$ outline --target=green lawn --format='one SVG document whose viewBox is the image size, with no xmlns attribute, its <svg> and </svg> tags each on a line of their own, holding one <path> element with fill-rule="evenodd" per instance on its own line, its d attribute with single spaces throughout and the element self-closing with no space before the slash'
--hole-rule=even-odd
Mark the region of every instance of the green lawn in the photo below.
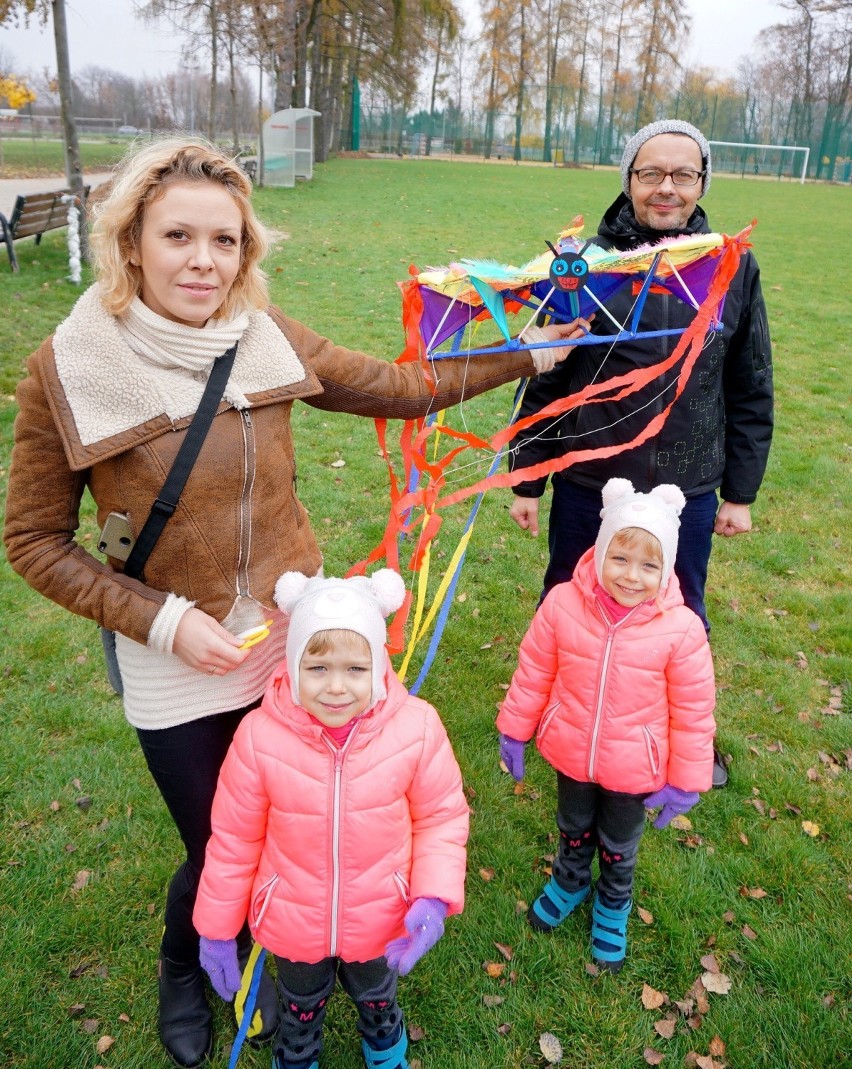
<svg viewBox="0 0 852 1069">
<path fill-rule="evenodd" d="M 732 233 L 757 216 L 753 242 L 761 264 L 774 344 L 778 399 L 776 439 L 751 536 L 716 542 L 708 587 L 719 692 L 720 745 L 732 758 L 729 787 L 706 796 L 691 815 L 692 831 L 647 829 L 637 873 L 637 896 L 628 961 L 619 976 L 589 976 L 588 913 L 582 910 L 550 938 L 529 931 L 520 905 L 538 894 L 555 841 L 553 771 L 532 754 L 524 792 L 498 771 L 493 719 L 537 599 L 547 540 L 531 541 L 508 520 L 509 491 L 488 495 L 478 521 L 446 634 L 421 694 L 441 711 L 462 766 L 473 813 L 466 912 L 401 986 L 402 1008 L 423 1036 L 409 1052 L 422 1069 L 505 1069 L 543 1065 L 538 1036 L 553 1032 L 571 1069 L 642 1069 L 647 1047 L 665 1054 L 664 1066 L 682 1066 L 689 1051 L 737 1069 L 812 1069 L 849 1064 L 852 841 L 849 830 L 852 730 L 849 570 L 849 352 L 852 214 L 849 188 L 716 178 L 706 203 L 715 227 Z M 147 1069 L 167 1065 L 156 1034 L 155 965 L 166 883 L 180 856 L 179 844 L 119 706 L 106 685 L 97 630 L 30 593 L 0 562 L 2 716 L 0 906 L 0 1050 L 15 1069 Z M 593 226 L 618 189 L 616 172 L 456 163 L 338 160 L 319 167 L 311 184 L 256 193 L 259 212 L 282 236 L 268 265 L 274 300 L 324 334 L 391 358 L 403 348 L 396 281 L 407 277 L 408 264 L 437 265 L 457 256 L 489 256 L 516 263 L 529 259 L 579 212 Z M 376 545 L 387 513 L 385 475 L 371 423 L 301 407 L 294 414 L 301 494 L 324 547 L 327 574 L 339 574 Z M 40 246 L 19 242 L 20 275 L 0 264 L 0 477 L 5 485 L 14 414 L 13 394 L 27 355 L 67 312 L 79 291 L 68 282 L 63 233 L 54 231 Z M 348 1069 L 360 1063 L 352 1013 L 341 994 L 330 1012 L 323 1069 Z M 486 434 L 506 423 L 512 395 L 509 385 L 450 414 L 450 424 Z M 709 964 L 730 979 L 730 991 L 687 1004 L 688 993 Z M 447 564 L 467 511 L 462 505 L 449 518 L 436 545 L 434 571 Z M 221 1006 L 213 1066 L 227 1065 L 229 1012 Z M 643 1007 L 644 984 L 670 1000 L 656 1010 Z M 267 1067 L 269 1053 L 245 1050 L 240 1066 Z M 116 1040 L 103 1054 L 96 1046 L 105 1035 Z M 492 977 L 485 963 L 506 966 Z"/>
</svg>

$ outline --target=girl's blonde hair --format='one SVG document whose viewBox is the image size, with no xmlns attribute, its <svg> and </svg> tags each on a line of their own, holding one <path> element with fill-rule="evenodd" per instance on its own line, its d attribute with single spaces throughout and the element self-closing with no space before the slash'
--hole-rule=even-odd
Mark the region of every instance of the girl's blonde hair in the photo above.
<svg viewBox="0 0 852 1069">
<path fill-rule="evenodd" d="M 657 537 L 645 529 L 631 526 L 620 529 L 614 533 L 609 543 L 608 552 L 612 549 L 613 544 L 617 542 L 627 548 L 637 547 L 644 556 L 657 560 L 661 566 L 664 562 L 662 545 Z"/>
<path fill-rule="evenodd" d="M 120 316 L 142 289 L 142 269 L 129 262 L 139 246 L 147 206 L 163 195 L 170 184 L 181 182 L 213 182 L 224 186 L 233 197 L 242 214 L 241 261 L 237 276 L 217 313 L 217 318 L 230 319 L 244 311 L 265 308 L 269 302 L 266 276 L 259 265 L 269 249 L 269 235 L 255 213 L 251 203 L 252 183 L 237 163 L 202 138 L 162 138 L 128 153 L 119 165 L 109 195 L 95 207 L 91 244 L 96 273 L 101 286 L 101 298 L 109 313 Z"/>
<path fill-rule="evenodd" d="M 349 629 L 333 628 L 315 632 L 308 641 L 303 652 L 312 656 L 322 656 L 341 645 L 353 652 L 372 654 L 370 645 L 367 639 L 362 635 Z"/>
</svg>

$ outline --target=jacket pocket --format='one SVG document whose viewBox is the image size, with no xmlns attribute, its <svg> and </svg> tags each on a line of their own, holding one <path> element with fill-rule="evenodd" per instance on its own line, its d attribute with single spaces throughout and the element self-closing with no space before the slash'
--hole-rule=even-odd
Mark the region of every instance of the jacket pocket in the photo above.
<svg viewBox="0 0 852 1069">
<path fill-rule="evenodd" d="M 272 900 L 274 891 L 280 878 L 278 873 L 273 873 L 272 876 L 263 883 L 254 896 L 251 903 L 251 915 L 253 926 L 258 927 L 262 924 L 265 914 Z"/>
<path fill-rule="evenodd" d="M 537 740 L 541 740 L 548 729 L 553 718 L 561 706 L 561 702 L 557 701 L 550 706 L 546 711 L 539 725 L 536 735 Z"/>
<path fill-rule="evenodd" d="M 655 776 L 658 774 L 660 767 L 660 759 L 659 750 L 656 741 L 647 726 L 643 725 L 641 730 L 643 734 L 649 763 L 652 771 Z"/>
<path fill-rule="evenodd" d="M 410 885 L 406 879 L 399 870 L 395 870 L 393 874 L 393 880 L 397 888 L 399 894 L 406 907 L 410 907 L 411 903 L 410 892 Z"/>
</svg>

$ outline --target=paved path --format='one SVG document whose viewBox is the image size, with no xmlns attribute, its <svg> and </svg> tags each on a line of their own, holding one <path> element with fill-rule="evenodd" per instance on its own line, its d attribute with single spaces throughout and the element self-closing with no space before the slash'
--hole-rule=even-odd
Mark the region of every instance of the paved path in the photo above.
<svg viewBox="0 0 852 1069">
<path fill-rule="evenodd" d="M 30 178 L 24 178 L 0 179 L 0 211 L 8 218 L 12 211 L 17 196 L 23 194 L 62 189 L 66 187 L 66 180 L 63 174 L 53 176 Z M 108 180 L 111 176 L 111 172 L 98 172 L 84 175 L 84 184 L 88 184 L 93 188 Z"/>
</svg>

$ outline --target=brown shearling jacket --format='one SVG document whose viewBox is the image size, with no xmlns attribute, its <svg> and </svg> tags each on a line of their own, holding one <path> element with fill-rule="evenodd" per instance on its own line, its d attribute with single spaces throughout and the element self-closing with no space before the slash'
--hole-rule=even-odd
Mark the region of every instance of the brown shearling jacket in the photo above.
<svg viewBox="0 0 852 1069">
<path fill-rule="evenodd" d="M 296 495 L 296 469 L 290 425 L 291 405 L 297 397 L 320 409 L 381 418 L 413 418 L 451 405 L 536 370 L 528 352 L 508 352 L 481 360 L 445 359 L 438 366 L 440 382 L 434 397 L 417 363 L 393 364 L 337 345 L 272 307 L 267 312 L 291 344 L 306 372 L 303 381 L 249 395 L 251 407 L 241 411 L 222 402 L 175 512 L 147 561 L 145 583 L 122 576 L 120 561 L 101 562 L 76 541 L 81 500 L 87 487 L 97 506 L 99 527 L 111 511 L 127 514 L 135 537 L 146 519 L 185 434 L 190 418 L 174 422 L 164 413 L 126 431 L 83 445 L 57 371 L 51 337 L 28 360 L 28 376 L 17 389 L 19 407 L 9 479 L 4 534 L 9 563 L 32 587 L 65 608 L 145 644 L 154 619 L 171 592 L 184 597 L 218 620 L 224 619 L 238 593 L 249 594 L 266 606 L 272 606 L 275 580 L 287 569 L 314 575 L 323 560 L 306 513 Z"/>
</svg>

